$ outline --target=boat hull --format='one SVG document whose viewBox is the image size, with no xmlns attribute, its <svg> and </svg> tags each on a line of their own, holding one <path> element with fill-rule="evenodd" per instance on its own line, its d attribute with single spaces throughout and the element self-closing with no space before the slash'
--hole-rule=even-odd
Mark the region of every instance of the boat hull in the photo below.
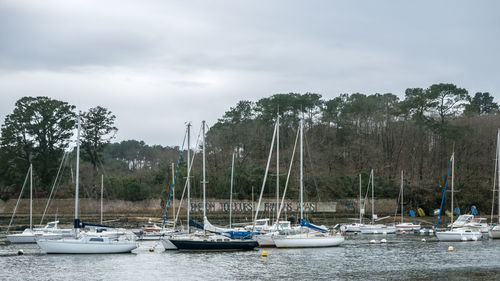
<svg viewBox="0 0 500 281">
<path fill-rule="evenodd" d="M 276 247 L 276 245 L 275 243 L 272 235 L 268 235 L 264 234 L 263 235 L 259 235 L 255 236 L 258 243 L 259 243 L 259 247 Z"/>
<path fill-rule="evenodd" d="M 124 253 L 128 253 L 130 252 L 138 247 L 137 243 L 132 241 L 122 241 L 115 243 L 102 243 L 94 242 L 82 241 L 78 239 L 64 239 L 54 240 L 38 239 L 37 242 L 38 246 L 45 252 L 49 254 L 101 254 Z"/>
<path fill-rule="evenodd" d="M 398 232 L 399 231 L 415 231 L 415 230 L 419 231 L 421 229 L 421 225 L 417 225 L 410 223 L 403 223 L 395 226 Z"/>
<path fill-rule="evenodd" d="M 396 227 L 389 227 L 385 226 L 379 227 L 375 226 L 371 227 L 372 226 L 364 226 L 366 227 L 361 227 L 360 232 L 363 234 L 391 234 L 396 233 Z"/>
<path fill-rule="evenodd" d="M 246 241 L 245 240 L 239 241 L 214 241 L 192 240 L 184 240 L 170 239 L 169 241 L 179 250 L 216 251 L 239 250 L 252 250 L 259 246 L 258 242 L 254 240 L 250 240 Z"/>
<path fill-rule="evenodd" d="M 456 242 L 463 241 L 476 241 L 482 238 L 482 234 L 480 232 L 474 231 L 467 232 L 455 231 L 443 231 L 441 232 L 436 232 L 436 236 L 439 240 L 440 241 L 458 241 Z"/>
<path fill-rule="evenodd" d="M 49 233 L 33 233 L 25 234 L 27 233 L 23 233 L 19 234 L 7 235 L 7 239 L 8 239 L 10 243 L 17 244 L 32 244 L 36 243 L 37 236 L 38 237 L 43 237 L 43 239 L 59 239 L 63 238 L 63 234 Z"/>
<path fill-rule="evenodd" d="M 344 241 L 343 237 L 330 236 L 322 237 L 292 237 L 274 237 L 274 241 L 277 248 L 303 248 L 326 247 L 333 247 L 341 245 Z"/>
<path fill-rule="evenodd" d="M 365 225 L 363 224 L 356 223 L 354 224 L 345 225 L 341 226 L 341 230 L 343 231 L 350 232 L 360 232 L 361 227 Z"/>
<path fill-rule="evenodd" d="M 493 239 L 500 239 L 500 228 L 498 229 L 493 229 L 489 230 L 489 237 L 491 237 Z"/>
</svg>

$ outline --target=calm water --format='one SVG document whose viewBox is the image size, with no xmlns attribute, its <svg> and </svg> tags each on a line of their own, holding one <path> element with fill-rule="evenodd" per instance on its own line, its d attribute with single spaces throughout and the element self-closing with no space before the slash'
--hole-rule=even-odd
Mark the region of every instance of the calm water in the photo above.
<svg viewBox="0 0 500 281">
<path fill-rule="evenodd" d="M 180 280 L 259 280 L 280 279 L 355 280 L 490 280 L 500 280 L 500 240 L 487 240 L 475 242 L 435 242 L 433 238 L 425 237 L 429 242 L 421 243 L 422 236 L 407 235 L 387 235 L 388 244 L 370 244 L 368 240 L 375 239 L 379 242 L 384 236 L 348 236 L 345 244 L 337 248 L 305 249 L 267 249 L 269 257 L 263 258 L 260 253 L 263 250 L 246 252 L 210 252 L 206 253 L 186 252 L 165 252 L 160 243 L 154 252 L 149 252 L 149 247 L 154 246 L 156 242 L 144 242 L 131 254 L 105 255 L 45 255 L 34 245 L 8 245 L 3 237 L 0 241 L 0 280 L 158 280 L 163 279 Z M 15 256 L 18 249 L 24 249 L 25 256 Z M 455 252 L 447 252 L 448 245 L 454 245 Z"/>
</svg>

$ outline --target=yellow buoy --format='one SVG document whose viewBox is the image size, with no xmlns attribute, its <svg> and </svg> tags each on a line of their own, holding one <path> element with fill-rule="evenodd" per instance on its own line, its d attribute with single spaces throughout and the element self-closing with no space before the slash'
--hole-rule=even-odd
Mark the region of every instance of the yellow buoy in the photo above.
<svg viewBox="0 0 500 281">
<path fill-rule="evenodd" d="M 268 253 L 267 255 L 267 251 L 263 251 L 262 254 L 263 257 L 267 257 Z"/>
</svg>

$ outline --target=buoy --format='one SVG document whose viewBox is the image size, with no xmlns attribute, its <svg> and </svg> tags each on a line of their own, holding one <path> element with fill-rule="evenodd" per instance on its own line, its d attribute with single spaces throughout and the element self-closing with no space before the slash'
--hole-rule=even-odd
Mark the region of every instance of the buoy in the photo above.
<svg viewBox="0 0 500 281">
<path fill-rule="evenodd" d="M 377 242 L 374 240 L 370 240 L 370 242 L 368 243 L 374 244 Z"/>
<path fill-rule="evenodd" d="M 263 251 L 262 253 L 262 257 L 267 257 L 268 255 L 267 251 Z"/>
<path fill-rule="evenodd" d="M 383 243 L 387 243 L 387 240 L 385 239 L 383 239 L 379 242 Z"/>
<path fill-rule="evenodd" d="M 421 239 L 422 242 L 426 242 L 426 239 L 424 238 Z"/>
<path fill-rule="evenodd" d="M 21 249 L 19 249 L 17 253 L 19 255 L 23 255 L 24 253 L 25 252 Z"/>
<path fill-rule="evenodd" d="M 449 252 L 454 251 L 454 247 L 453 246 L 449 246 L 448 249 Z"/>
<path fill-rule="evenodd" d="M 418 231 L 422 234 L 424 234 L 426 232 L 423 230 Z"/>
<path fill-rule="evenodd" d="M 153 248 L 152 246 L 149 250 L 150 252 L 154 252 L 155 250 L 154 246 Z"/>
<path fill-rule="evenodd" d="M 386 233 L 385 231 L 381 234 L 386 235 L 387 235 L 387 231 Z"/>
<path fill-rule="evenodd" d="M 405 234 L 407 232 L 403 230 L 402 233 L 403 234 Z"/>
</svg>

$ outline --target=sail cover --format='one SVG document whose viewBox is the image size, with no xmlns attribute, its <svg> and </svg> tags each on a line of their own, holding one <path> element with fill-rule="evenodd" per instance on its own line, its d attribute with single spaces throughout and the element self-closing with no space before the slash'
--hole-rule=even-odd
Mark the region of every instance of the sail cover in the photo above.
<svg viewBox="0 0 500 281">
<path fill-rule="evenodd" d="M 301 219 L 301 226 L 302 226 L 317 230 L 324 232 L 329 232 L 329 230 L 323 228 L 316 225 L 312 224 L 308 222 L 304 219 Z"/>
</svg>

